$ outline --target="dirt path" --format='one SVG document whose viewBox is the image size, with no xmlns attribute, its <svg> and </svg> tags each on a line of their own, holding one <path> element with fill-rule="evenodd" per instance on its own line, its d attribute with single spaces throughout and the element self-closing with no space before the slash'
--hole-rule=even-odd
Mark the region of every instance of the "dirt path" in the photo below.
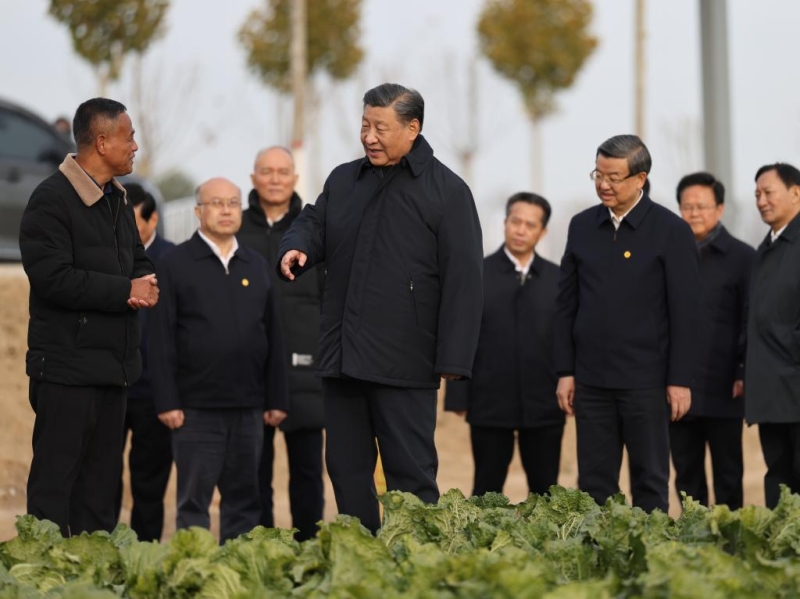
<svg viewBox="0 0 800 599">
<path fill-rule="evenodd" d="M 31 455 L 30 445 L 33 416 L 27 397 L 28 380 L 25 374 L 28 284 L 20 267 L 0 265 L 0 414 L 4 415 L 0 439 L 0 540 L 7 540 L 15 535 L 15 515 L 25 512 L 25 488 Z M 468 495 L 472 484 L 472 465 L 468 426 L 460 417 L 440 411 L 436 437 L 440 460 L 439 483 L 442 490 L 458 488 Z M 744 433 L 745 459 L 745 502 L 760 505 L 764 502 L 762 482 L 765 469 L 755 427 L 750 427 Z M 281 527 L 290 527 L 288 499 L 288 474 L 284 441 L 280 434 L 276 437 L 275 494 L 275 523 Z M 569 421 L 564 438 L 559 483 L 572 488 L 577 484 L 574 423 Z M 515 455 L 504 491 L 514 503 L 522 502 L 528 493 L 519 457 Z M 174 532 L 174 474 L 167 495 L 166 538 Z M 336 512 L 330 481 L 326 478 L 326 499 L 325 520 L 333 520 Z M 130 496 L 126 495 L 123 504 L 122 520 L 129 519 Z M 678 515 L 679 505 L 673 491 L 671 514 Z M 627 491 L 627 473 L 624 465 L 621 480 L 622 489 Z"/>
</svg>

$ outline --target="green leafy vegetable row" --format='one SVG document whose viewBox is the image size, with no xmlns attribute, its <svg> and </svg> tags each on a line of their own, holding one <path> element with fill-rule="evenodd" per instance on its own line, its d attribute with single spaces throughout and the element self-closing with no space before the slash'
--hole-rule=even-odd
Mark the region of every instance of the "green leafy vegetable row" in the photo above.
<svg viewBox="0 0 800 599">
<path fill-rule="evenodd" d="M 750 506 L 733 512 L 723 506 L 707 509 L 688 498 L 681 518 L 673 519 L 659 511 L 650 515 L 626 505 L 621 495 L 599 507 L 583 492 L 552 487 L 549 496 L 534 495 L 514 507 L 499 493 L 468 499 L 458 490 L 448 491 L 436 505 L 426 505 L 410 494 L 390 492 L 383 497 L 384 525 L 375 538 L 353 518 L 343 516 L 323 526 L 316 539 L 298 543 L 287 530 L 258 528 L 220 547 L 209 531 L 198 529 L 179 530 L 167 544 L 143 543 L 123 524 L 114 531 L 63 539 L 56 525 L 27 516 L 18 517 L 18 537 L 0 544 L 0 598 L 104 599 L 113 597 L 234 599 L 279 597 L 392 598 L 631 598 L 772 598 L 800 596 L 800 499 L 785 489 L 776 510 Z"/>
</svg>

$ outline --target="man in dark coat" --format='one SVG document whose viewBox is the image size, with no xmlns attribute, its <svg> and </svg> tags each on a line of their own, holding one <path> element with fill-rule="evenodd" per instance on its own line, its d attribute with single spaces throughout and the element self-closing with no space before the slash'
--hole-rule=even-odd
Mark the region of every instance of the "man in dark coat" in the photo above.
<svg viewBox="0 0 800 599">
<path fill-rule="evenodd" d="M 141 339 L 142 375 L 129 389 L 124 431 L 131 433 L 128 460 L 132 505 L 130 519 L 130 525 L 140 541 L 157 541 L 161 539 L 164 519 L 164 498 L 172 467 L 171 439 L 169 430 L 157 417 L 148 367 L 147 346 L 147 311 L 143 310 L 138 313 L 142 334 Z M 174 244 L 157 234 L 159 215 L 154 197 L 139 184 L 129 183 L 126 187 L 128 198 L 133 206 L 136 223 L 146 254 L 154 264 L 157 270 L 163 254 L 173 248 Z M 123 482 L 120 478 L 117 503 L 118 514 L 122 504 Z"/>
<path fill-rule="evenodd" d="M 677 198 L 682 217 L 692 228 L 700 256 L 700 270 L 702 282 L 700 316 L 698 323 L 696 372 L 692 388 L 692 405 L 686 417 L 670 424 L 671 453 L 676 473 L 675 488 L 705 505 L 710 502 L 705 470 L 706 445 L 711 456 L 715 502 L 737 509 L 743 506 L 743 471 L 742 432 L 744 412 L 743 382 L 744 356 L 744 321 L 755 250 L 732 236 L 721 223 L 724 207 L 725 186 L 711 174 L 702 172 L 684 176 L 677 186 Z"/>
<path fill-rule="evenodd" d="M 323 378 L 327 442 L 326 461 L 340 512 L 358 517 L 373 532 L 381 526 L 373 476 L 379 448 L 388 490 L 408 491 L 431 503 L 440 497 L 436 479 L 438 462 L 434 441 L 438 389 L 441 376 L 449 380 L 470 376 L 480 327 L 482 251 L 481 230 L 472 195 L 466 184 L 433 156 L 433 150 L 421 135 L 425 105 L 419 93 L 396 84 L 384 84 L 365 93 L 360 137 L 367 157 L 337 167 L 330 175 L 315 205 L 306 206 L 284 237 L 279 250 L 281 273 L 291 281 L 308 267 L 324 261 L 327 269 L 321 318 L 319 373 Z"/>
<path fill-rule="evenodd" d="M 558 266 L 535 253 L 536 244 L 544 236 L 551 213 L 550 204 L 542 196 L 521 191 L 510 197 L 506 205 L 505 243 L 499 250 L 485 259 L 483 271 L 484 300 L 479 341 L 471 380 L 447 382 L 445 408 L 466 416 L 470 424 L 472 449 L 475 466 L 473 496 L 491 491 L 501 493 L 513 455 L 515 434 L 530 493 L 543 494 L 557 482 L 565 415 L 559 408 L 555 395 L 557 382 L 553 364 L 555 303 L 558 286 Z"/>
<path fill-rule="evenodd" d="M 224 178 L 212 178 L 198 187 L 196 212 L 201 226 L 192 237 L 169 252 L 161 262 L 159 274 L 162 278 L 162 301 L 153 313 L 148 347 L 156 407 L 161 421 L 172 430 L 172 448 L 177 471 L 177 529 L 195 526 L 210 528 L 209 510 L 215 487 L 220 491 L 220 543 L 236 537 L 257 527 L 261 514 L 258 471 L 262 455 L 264 424 L 277 427 L 287 414 L 285 357 L 276 303 L 265 259 L 255 251 L 239 245 L 234 235 L 241 226 L 241 193 L 238 187 Z"/>
<path fill-rule="evenodd" d="M 121 470 L 120 456 L 124 445 L 123 427 L 127 389 L 139 376 L 141 368 L 139 349 L 140 332 L 135 309 L 154 306 L 159 297 L 152 262 L 147 258 L 136 229 L 133 211 L 124 190 L 115 177 L 131 173 L 137 146 L 131 121 L 122 103 L 100 97 L 80 104 L 73 123 L 78 154 L 67 156 L 56 173 L 47 178 L 33 192 L 21 221 L 20 244 L 22 263 L 30 282 L 30 314 L 26 371 L 30 378 L 30 402 L 36 415 L 33 434 L 33 456 L 27 490 L 28 514 L 57 523 L 65 536 L 100 530 L 112 531 L 116 523 L 115 501 Z"/>
<path fill-rule="evenodd" d="M 323 266 L 314 267 L 315 273 L 307 275 L 292 284 L 280 278 L 276 267 L 280 239 L 303 208 L 301 199 L 294 190 L 298 177 L 291 151 L 282 147 L 270 147 L 258 153 L 251 178 L 253 187 L 249 195 L 249 209 L 243 213 L 242 226 L 236 237 L 244 244 L 258 251 L 268 260 L 274 292 L 279 299 L 282 329 L 288 370 L 290 415 L 281 424 L 286 444 L 289 467 L 289 492 L 292 526 L 298 530 L 297 540 L 305 540 L 315 536 L 318 522 L 323 519 L 324 501 L 323 472 L 323 406 L 321 382 L 314 372 L 318 354 L 320 301 L 322 288 Z M 275 427 L 265 426 L 262 462 L 259 472 L 262 510 L 261 525 L 274 528 L 272 479 L 273 473 Z"/>
<path fill-rule="evenodd" d="M 752 279 L 748 317 L 745 381 L 745 414 L 747 422 L 759 424 L 759 433 L 767 470 L 764 481 L 766 504 L 772 508 L 778 504 L 781 483 L 787 485 L 793 493 L 800 492 L 800 299 L 800 192 L 800 171 L 790 164 L 777 163 L 761 167 L 756 174 L 756 191 L 757 207 L 763 220 L 772 229 L 758 248 Z"/>
<path fill-rule="evenodd" d="M 566 250 L 561 265 L 556 321 L 556 370 L 559 376 L 557 395 L 563 411 L 576 416 L 579 486 L 601 504 L 618 491 L 623 447 L 628 449 L 633 504 L 647 511 L 668 509 L 669 449 L 668 422 L 681 419 L 690 408 L 700 284 L 697 249 L 689 226 L 673 213 L 650 200 L 642 190 L 651 167 L 650 154 L 643 142 L 634 135 L 614 136 L 599 146 L 591 176 L 602 204 L 577 214 L 570 223 Z"/>
</svg>

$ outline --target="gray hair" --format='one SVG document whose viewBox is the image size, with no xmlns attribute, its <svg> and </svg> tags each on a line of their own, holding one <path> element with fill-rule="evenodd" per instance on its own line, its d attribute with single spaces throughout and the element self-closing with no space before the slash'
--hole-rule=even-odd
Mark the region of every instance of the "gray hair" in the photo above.
<svg viewBox="0 0 800 599">
<path fill-rule="evenodd" d="M 363 98 L 363 106 L 382 107 L 392 107 L 399 121 L 405 125 L 416 119 L 419 123 L 421 132 L 424 118 L 424 100 L 418 91 L 393 83 L 384 83 L 366 92 Z"/>
<path fill-rule="evenodd" d="M 635 135 L 628 134 L 615 136 L 610 138 L 601 144 L 597 149 L 596 156 L 601 155 L 607 158 L 623 158 L 627 160 L 629 175 L 633 175 L 643 172 L 648 175 L 652 166 L 652 161 L 651 156 L 647 148 L 640 138 Z"/>
</svg>

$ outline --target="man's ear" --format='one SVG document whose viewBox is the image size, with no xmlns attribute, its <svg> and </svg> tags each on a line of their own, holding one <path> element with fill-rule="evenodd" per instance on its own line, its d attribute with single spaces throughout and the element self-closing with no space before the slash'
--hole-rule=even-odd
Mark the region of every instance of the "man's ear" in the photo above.
<svg viewBox="0 0 800 599">
<path fill-rule="evenodd" d="M 412 140 L 416 139 L 420 132 L 420 124 L 418 119 L 412 119 L 407 126 Z"/>
</svg>

